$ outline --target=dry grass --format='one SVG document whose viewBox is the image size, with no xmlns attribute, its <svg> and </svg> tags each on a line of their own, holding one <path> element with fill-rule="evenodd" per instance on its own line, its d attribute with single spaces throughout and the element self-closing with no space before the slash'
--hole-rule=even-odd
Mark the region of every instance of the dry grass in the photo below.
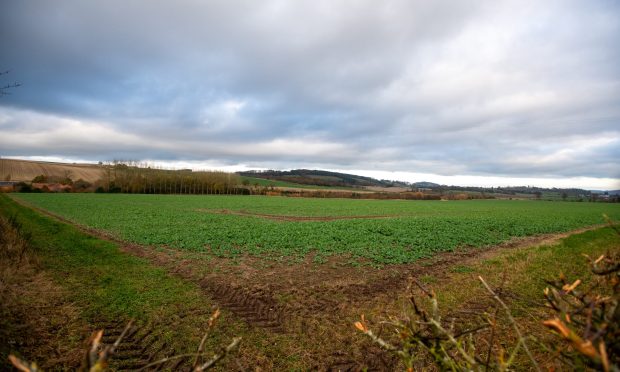
<svg viewBox="0 0 620 372">
<path fill-rule="evenodd" d="M 41 367 L 71 368 L 79 365 L 81 354 L 74 350 L 81 345 L 76 341 L 76 335 L 84 328 L 79 322 L 79 312 L 76 307 L 66 301 L 63 289 L 54 283 L 49 276 L 40 270 L 37 258 L 29 249 L 29 237 L 23 234 L 18 223 L 13 219 L 0 216 L 0 359 L 4 364 L 11 352 L 32 360 L 42 360 L 46 362 Z"/>
</svg>

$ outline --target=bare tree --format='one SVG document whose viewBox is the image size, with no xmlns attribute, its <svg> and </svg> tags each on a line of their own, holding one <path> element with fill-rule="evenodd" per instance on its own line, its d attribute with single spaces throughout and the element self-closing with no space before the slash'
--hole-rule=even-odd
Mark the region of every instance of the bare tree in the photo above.
<svg viewBox="0 0 620 372">
<path fill-rule="evenodd" d="M 0 87 L 0 97 L 5 95 L 9 95 L 10 94 L 9 89 L 16 88 L 22 85 L 21 83 L 13 82 L 14 83 L 9 83 Z M 9 73 L 9 70 L 5 70 L 7 71 L 0 72 L 0 75 L 5 75 Z"/>
</svg>

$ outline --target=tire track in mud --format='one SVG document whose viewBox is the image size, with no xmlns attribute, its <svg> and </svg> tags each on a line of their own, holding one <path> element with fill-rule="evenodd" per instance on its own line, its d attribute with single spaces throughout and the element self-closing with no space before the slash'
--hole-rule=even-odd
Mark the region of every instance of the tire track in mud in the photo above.
<svg viewBox="0 0 620 372">
<path fill-rule="evenodd" d="M 206 296 L 218 303 L 222 308 L 230 311 L 249 325 L 277 333 L 285 333 L 286 309 L 276 302 L 268 291 L 231 285 L 224 278 L 210 277 L 202 277 L 194 272 L 187 260 L 177 260 L 174 256 L 177 252 L 171 250 L 170 254 L 158 252 L 138 245 L 119 242 L 123 251 L 142 258 L 146 258 L 155 265 L 166 268 L 169 272 L 183 279 L 198 285 Z"/>
<path fill-rule="evenodd" d="M 251 325 L 279 333 L 285 332 L 285 321 L 284 310 L 268 296 L 257 293 L 252 293 L 242 288 L 233 288 L 229 286 L 215 284 L 207 279 L 199 283 L 201 287 L 211 294 L 213 298 L 221 304 L 223 308 L 227 309 Z"/>
<path fill-rule="evenodd" d="M 164 336 L 164 331 L 174 329 L 174 324 L 166 322 L 152 322 L 150 323 L 134 323 L 129 330 L 109 360 L 111 370 L 123 371 L 138 370 L 152 363 L 178 354 L 166 340 Z M 126 322 L 118 321 L 103 321 L 95 322 L 95 330 L 102 329 L 103 333 L 101 341 L 103 345 L 112 345 L 126 328 Z M 190 371 L 193 358 L 177 358 L 149 367 L 149 371 L 167 370 L 178 371 Z M 204 309 L 195 309 L 175 314 L 180 320 L 190 317 L 209 317 L 211 313 Z"/>
<path fill-rule="evenodd" d="M 134 324 L 129 330 L 114 353 L 109 360 L 111 369 L 120 371 L 140 369 L 164 356 L 174 354 L 174 350 L 163 341 L 152 325 L 148 325 Z M 126 326 L 124 322 L 112 321 L 110 322 L 102 322 L 96 323 L 96 329 L 103 329 L 102 344 L 107 345 L 113 344 L 121 334 Z M 162 363 L 157 369 L 165 368 L 171 366 L 167 363 Z M 153 370 L 157 370 L 154 366 Z"/>
<path fill-rule="evenodd" d="M 375 371 L 394 371 L 399 370 L 399 362 L 398 358 L 388 352 L 373 344 L 372 344 L 362 351 L 352 355 L 350 351 L 336 351 L 332 353 L 323 365 L 318 364 L 311 369 L 319 371 L 340 372 Z"/>
</svg>

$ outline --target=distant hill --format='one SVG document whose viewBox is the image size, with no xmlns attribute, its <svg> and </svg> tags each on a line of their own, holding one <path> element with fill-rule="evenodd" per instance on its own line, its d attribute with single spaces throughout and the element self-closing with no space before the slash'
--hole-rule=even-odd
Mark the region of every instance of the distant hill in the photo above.
<svg viewBox="0 0 620 372">
<path fill-rule="evenodd" d="M 618 195 L 620 195 L 620 190 L 590 190 L 592 193 L 597 194 Z"/>
<path fill-rule="evenodd" d="M 288 171 L 280 171 L 274 170 L 237 172 L 242 176 L 281 182 L 273 185 L 281 187 L 298 187 L 298 185 L 332 187 L 361 188 L 369 188 L 376 191 L 391 191 L 398 192 L 404 189 L 431 189 L 435 192 L 463 192 L 484 193 L 498 196 L 510 196 L 556 200 L 560 199 L 571 200 L 588 199 L 591 194 L 604 194 L 615 197 L 620 194 L 620 190 L 586 190 L 575 188 L 562 189 L 552 188 L 543 188 L 528 186 L 494 187 L 450 186 L 424 181 L 412 183 L 377 179 L 358 175 L 320 170 L 297 169 Z M 63 178 L 68 176 L 74 181 L 80 179 L 93 183 L 105 177 L 105 166 L 96 164 L 83 164 L 50 162 L 0 158 L 0 181 L 30 181 L 37 176 L 42 175 L 49 177 Z M 179 170 L 183 172 L 192 170 Z"/>
<path fill-rule="evenodd" d="M 402 184 L 390 181 L 382 180 L 378 180 L 374 178 L 350 174 L 335 172 L 319 170 L 295 169 L 297 170 L 283 171 L 270 170 L 264 171 L 256 171 L 238 172 L 242 176 L 288 182 L 305 185 L 327 186 L 340 187 L 390 187 Z"/>
<path fill-rule="evenodd" d="M 0 180 L 5 181 L 30 181 L 37 176 L 42 175 L 49 177 L 54 177 L 63 178 L 67 176 L 74 180 L 81 179 L 92 183 L 103 177 L 104 173 L 103 167 L 96 164 L 76 164 L 36 161 L 9 159 L 0 159 Z"/>
<path fill-rule="evenodd" d="M 424 182 L 416 182 L 412 184 L 413 187 L 418 188 L 437 188 L 442 186 L 436 183 L 423 181 Z"/>
</svg>

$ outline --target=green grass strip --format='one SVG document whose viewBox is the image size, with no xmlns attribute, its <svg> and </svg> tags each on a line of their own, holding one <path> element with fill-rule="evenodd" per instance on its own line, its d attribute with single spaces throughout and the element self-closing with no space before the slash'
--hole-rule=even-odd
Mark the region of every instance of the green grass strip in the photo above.
<svg viewBox="0 0 620 372">
<path fill-rule="evenodd" d="M 177 311 L 180 306 L 208 306 L 196 287 L 192 284 L 170 276 L 162 269 L 152 266 L 145 260 L 121 252 L 117 244 L 99 239 L 79 231 L 76 227 L 60 222 L 19 205 L 4 195 L 0 195 L 0 213 L 6 216 L 14 216 L 22 225 L 23 231 L 32 235 L 31 246 L 40 258 L 43 268 L 51 274 L 57 283 L 71 290 L 70 299 L 85 310 L 85 315 L 89 318 L 100 318 L 102 314 L 107 318 L 119 316 L 141 319 L 148 319 L 151 314 L 157 311 L 160 316 Z"/>
</svg>

